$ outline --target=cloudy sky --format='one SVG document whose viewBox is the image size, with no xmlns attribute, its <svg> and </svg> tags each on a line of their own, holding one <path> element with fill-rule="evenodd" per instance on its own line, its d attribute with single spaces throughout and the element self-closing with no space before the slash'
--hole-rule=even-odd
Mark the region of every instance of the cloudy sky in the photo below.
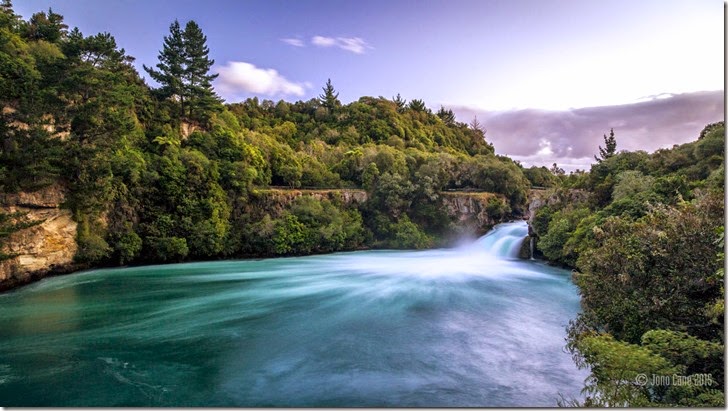
<svg viewBox="0 0 728 411">
<path fill-rule="evenodd" d="M 604 134 L 614 127 L 619 149 L 655 149 L 694 140 L 704 125 L 724 118 L 724 6 L 721 0 L 375 0 L 360 1 L 264 0 L 117 0 L 15 0 L 15 11 L 27 18 L 34 12 L 51 7 L 87 35 L 108 30 L 128 53 L 137 58 L 137 66 L 153 64 L 172 20 L 196 20 L 206 34 L 218 77 L 215 88 L 229 103 L 254 96 L 276 100 L 307 100 L 318 95 L 330 77 L 344 104 L 365 96 L 420 98 L 434 111 L 442 105 L 453 109 L 461 121 L 469 122 L 475 115 L 484 123 L 498 153 L 509 155 L 528 165 L 551 165 L 554 161 L 568 170 L 588 167 Z"/>
</svg>

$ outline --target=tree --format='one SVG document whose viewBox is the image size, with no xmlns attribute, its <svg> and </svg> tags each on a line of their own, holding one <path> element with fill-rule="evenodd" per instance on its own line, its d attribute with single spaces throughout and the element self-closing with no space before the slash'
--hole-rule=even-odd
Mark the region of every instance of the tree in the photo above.
<svg viewBox="0 0 728 411">
<path fill-rule="evenodd" d="M 396 105 L 397 106 L 397 110 L 399 113 L 403 113 L 405 111 L 406 107 L 406 100 L 402 99 L 400 94 L 399 93 L 394 97 L 393 101 Z"/>
<path fill-rule="evenodd" d="M 158 70 L 144 66 L 145 71 L 157 82 L 162 86 L 156 91 L 161 99 L 171 98 L 179 102 L 178 117 L 201 122 L 209 120 L 209 112 L 219 110 L 221 100 L 215 93 L 212 86 L 212 82 L 218 74 L 209 74 L 210 67 L 214 64 L 214 60 L 209 59 L 209 49 L 206 45 L 207 38 L 195 21 L 188 21 L 183 32 L 177 19 L 170 26 L 170 35 L 164 37 L 163 47 L 158 56 L 159 62 L 156 66 Z"/>
<path fill-rule="evenodd" d="M 477 114 L 469 124 L 470 128 L 478 134 L 483 139 L 485 139 L 485 134 L 486 136 L 487 131 L 483 125 L 478 121 L 477 116 Z"/>
<path fill-rule="evenodd" d="M 335 91 L 330 78 L 328 78 L 326 85 L 322 89 L 324 93 L 319 96 L 319 100 L 322 106 L 326 108 L 330 114 L 333 113 L 336 108 L 341 105 L 340 101 L 338 99 L 339 93 Z"/>
<path fill-rule="evenodd" d="M 565 170 L 562 168 L 558 167 L 557 163 L 553 163 L 552 167 L 549 170 L 552 174 L 556 176 L 560 176 L 565 175 Z"/>
<path fill-rule="evenodd" d="M 447 125 L 454 125 L 455 123 L 455 116 L 452 110 L 451 109 L 447 109 L 447 110 L 443 107 L 441 105 L 441 107 L 437 113 L 437 116 Z"/>
<path fill-rule="evenodd" d="M 33 14 L 29 21 L 25 23 L 24 32 L 25 37 L 31 40 L 44 40 L 53 43 L 57 42 L 66 36 L 68 27 L 63 21 L 63 16 L 54 12 L 49 8 L 48 13 L 40 12 Z M 8 7 L 13 6 L 9 3 Z"/>
<path fill-rule="evenodd" d="M 213 111 L 219 111 L 221 99 L 216 95 L 212 86 L 212 82 L 219 74 L 209 74 L 210 69 L 215 61 L 209 58 L 209 49 L 206 45 L 207 38 L 195 21 L 189 21 L 186 25 L 182 36 L 184 47 L 185 64 L 183 77 L 184 93 L 188 97 L 189 115 L 192 120 L 207 121 L 209 117 L 208 112 Z"/>
<path fill-rule="evenodd" d="M 184 110 L 184 96 L 183 78 L 185 71 L 185 47 L 181 29 L 178 21 L 176 19 L 170 26 L 170 32 L 169 36 L 165 36 L 163 42 L 163 47 L 158 56 L 159 62 L 156 66 L 158 71 L 145 65 L 143 67 L 150 77 L 161 85 L 157 92 L 159 96 L 163 99 L 175 97 L 180 100 L 181 109 Z"/>
<path fill-rule="evenodd" d="M 615 137 L 613 127 L 610 131 L 610 136 L 604 135 L 605 148 L 599 147 L 599 157 L 595 156 L 595 161 L 600 162 L 611 157 L 616 153 L 616 147 L 617 145 Z"/>
<path fill-rule="evenodd" d="M 428 111 L 423 100 L 419 99 L 415 99 L 411 100 L 408 106 L 409 109 L 416 112 L 424 112 Z"/>
</svg>

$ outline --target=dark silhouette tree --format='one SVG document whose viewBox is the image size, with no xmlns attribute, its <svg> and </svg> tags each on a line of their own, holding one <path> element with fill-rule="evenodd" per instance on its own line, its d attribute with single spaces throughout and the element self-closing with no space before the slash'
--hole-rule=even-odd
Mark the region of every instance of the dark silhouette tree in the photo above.
<svg viewBox="0 0 728 411">
<path fill-rule="evenodd" d="M 394 97 L 393 101 L 396 105 L 397 106 L 397 110 L 399 113 L 403 113 L 406 109 L 407 105 L 406 100 L 402 99 L 399 93 Z"/>
<path fill-rule="evenodd" d="M 599 147 L 599 157 L 595 156 L 595 159 L 598 163 L 611 157 L 616 153 L 616 147 L 617 145 L 615 137 L 613 128 L 611 128 L 609 136 L 604 135 L 605 148 Z"/>
<path fill-rule="evenodd" d="M 445 109 L 441 105 L 441 107 L 437 113 L 437 116 L 447 125 L 454 125 L 455 123 L 455 116 L 452 110 L 450 109 Z"/>
<path fill-rule="evenodd" d="M 565 175 L 565 170 L 557 165 L 557 163 L 553 163 L 552 167 L 548 170 L 554 175 L 559 176 Z"/>
<path fill-rule="evenodd" d="M 409 109 L 416 112 L 424 112 L 428 111 L 423 100 L 419 99 L 415 99 L 411 100 L 408 106 Z"/>
<path fill-rule="evenodd" d="M 324 93 L 319 96 L 319 100 L 322 106 L 328 110 L 330 114 L 334 112 L 341 104 L 338 99 L 339 93 L 335 91 L 330 79 L 328 79 L 326 85 L 322 89 Z"/>
</svg>

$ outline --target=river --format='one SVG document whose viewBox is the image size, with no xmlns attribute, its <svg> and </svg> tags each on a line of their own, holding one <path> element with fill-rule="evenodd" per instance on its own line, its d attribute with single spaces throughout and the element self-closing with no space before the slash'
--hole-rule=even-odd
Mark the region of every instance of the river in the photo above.
<svg viewBox="0 0 728 411">
<path fill-rule="evenodd" d="M 578 397 L 587 372 L 578 370 L 564 348 L 565 326 L 579 312 L 579 300 L 569 272 L 534 261 L 518 260 L 513 256 L 526 232 L 525 222 L 503 224 L 474 243 L 457 248 L 420 251 L 363 251 L 304 257 L 208 262 L 93 270 L 44 280 L 0 296 L 0 406 L 318 406 L 448 407 L 453 406 L 555 406 L 559 394 Z"/>
</svg>

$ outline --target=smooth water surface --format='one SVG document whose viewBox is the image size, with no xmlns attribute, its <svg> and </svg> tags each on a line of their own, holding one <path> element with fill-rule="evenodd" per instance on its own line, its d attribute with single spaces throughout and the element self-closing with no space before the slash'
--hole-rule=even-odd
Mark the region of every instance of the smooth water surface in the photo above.
<svg viewBox="0 0 728 411">
<path fill-rule="evenodd" d="M 564 346 L 565 327 L 579 310 L 578 295 L 566 271 L 511 257 L 527 232 L 523 222 L 502 225 L 470 246 L 452 250 L 351 252 L 309 257 L 199 263 L 97 270 L 49 279 L 0 296 L 0 406 L 480 406 L 555 406 L 558 395 L 577 396 L 586 374 L 576 369 Z"/>
</svg>

